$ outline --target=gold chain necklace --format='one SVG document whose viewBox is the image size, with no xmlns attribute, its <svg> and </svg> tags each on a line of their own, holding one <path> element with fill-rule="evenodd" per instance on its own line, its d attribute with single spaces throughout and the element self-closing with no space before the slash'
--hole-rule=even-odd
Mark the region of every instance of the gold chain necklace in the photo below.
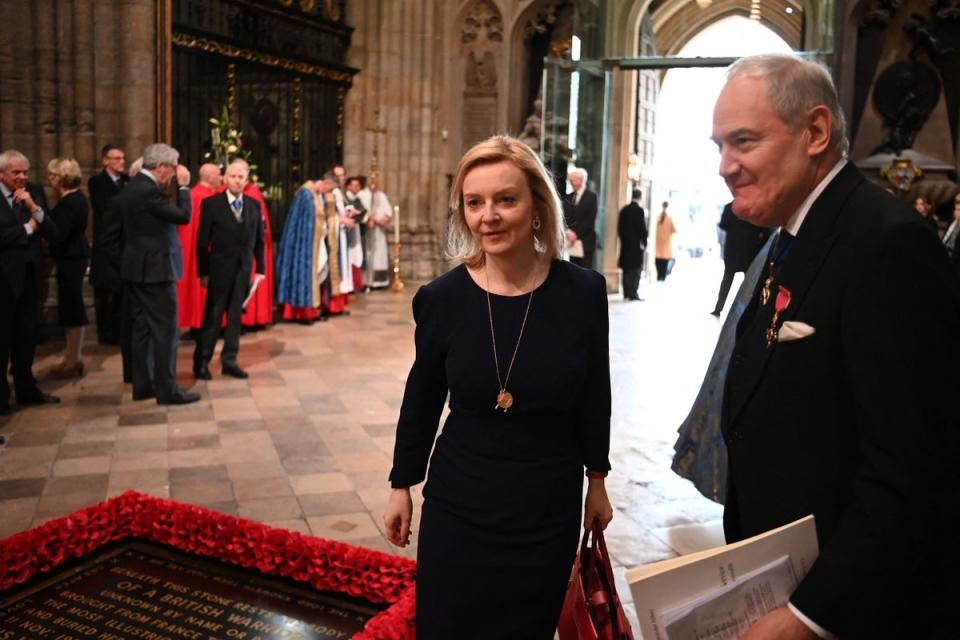
<svg viewBox="0 0 960 640">
<path fill-rule="evenodd" d="M 486 282 L 486 293 L 488 313 L 495 364 L 499 387 L 499 391 L 494 409 L 501 409 L 506 413 L 513 405 L 513 396 L 506 388 L 515 360 L 525 327 L 532 301 L 533 288 L 530 292 L 519 335 L 505 377 L 501 379 L 500 369 L 497 351 L 490 293 L 489 277 L 486 265 L 484 265 L 484 270 Z"/>
</svg>

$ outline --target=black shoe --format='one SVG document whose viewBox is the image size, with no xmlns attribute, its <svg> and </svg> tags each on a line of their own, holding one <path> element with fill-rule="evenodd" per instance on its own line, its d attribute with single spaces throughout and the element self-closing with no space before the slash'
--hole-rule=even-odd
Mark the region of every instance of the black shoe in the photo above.
<svg viewBox="0 0 960 640">
<path fill-rule="evenodd" d="M 717 310 L 713 310 L 715 311 L 710 312 L 710 315 L 719 318 L 721 314 L 721 311 Z"/>
<path fill-rule="evenodd" d="M 8 402 L 0 403 L 0 416 L 8 416 L 12 414 L 12 409 Z"/>
<path fill-rule="evenodd" d="M 193 371 L 195 378 L 202 380 L 212 380 L 212 375 L 207 364 L 201 365 L 195 365 Z"/>
<path fill-rule="evenodd" d="M 23 405 L 38 405 L 55 404 L 60 403 L 60 399 L 58 397 L 47 394 L 37 389 L 35 392 L 29 394 L 24 397 L 18 396 L 17 399 L 18 404 Z"/>
<path fill-rule="evenodd" d="M 222 368 L 222 375 L 225 375 L 241 379 L 246 379 L 250 376 L 245 370 L 241 369 L 238 365 L 234 364 L 227 365 L 225 364 Z"/>
<path fill-rule="evenodd" d="M 134 390 L 132 396 L 134 401 L 140 401 L 145 400 L 152 399 L 156 397 L 155 392 L 151 390 L 140 392 Z"/>
<path fill-rule="evenodd" d="M 198 393 L 186 392 L 181 389 L 176 389 L 174 393 L 171 396 L 163 398 L 157 397 L 157 404 L 164 405 L 181 405 L 196 402 L 202 397 Z"/>
<path fill-rule="evenodd" d="M 315 319 L 307 318 L 302 318 L 296 320 L 297 323 L 302 325 L 309 326 L 315 323 Z"/>
</svg>

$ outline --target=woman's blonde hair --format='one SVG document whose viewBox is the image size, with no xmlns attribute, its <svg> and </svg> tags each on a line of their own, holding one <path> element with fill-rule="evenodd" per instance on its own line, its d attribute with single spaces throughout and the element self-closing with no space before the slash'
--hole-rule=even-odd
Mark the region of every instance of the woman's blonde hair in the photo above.
<svg viewBox="0 0 960 640">
<path fill-rule="evenodd" d="M 73 189 L 79 187 L 82 182 L 82 174 L 78 162 L 71 158 L 54 158 L 48 163 L 47 168 L 48 173 L 57 177 L 60 179 L 59 186 L 65 189 Z"/>
<path fill-rule="evenodd" d="M 473 267 L 483 264 L 483 253 L 470 231 L 465 219 L 463 197 L 463 185 L 466 175 L 477 166 L 505 161 L 510 161 L 525 174 L 533 199 L 533 216 L 540 219 L 539 229 L 533 229 L 536 249 L 552 260 L 560 257 L 564 247 L 565 229 L 561 203 L 552 179 L 539 157 L 527 145 L 512 137 L 504 135 L 495 135 L 477 144 L 465 153 L 458 166 L 452 186 L 449 204 L 450 214 L 447 255 L 450 259 Z"/>
</svg>

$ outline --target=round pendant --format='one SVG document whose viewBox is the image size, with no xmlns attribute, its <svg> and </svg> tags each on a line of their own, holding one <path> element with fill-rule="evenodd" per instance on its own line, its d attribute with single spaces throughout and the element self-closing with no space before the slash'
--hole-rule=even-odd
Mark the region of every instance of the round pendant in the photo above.
<svg viewBox="0 0 960 640">
<path fill-rule="evenodd" d="M 501 409 L 505 412 L 512 407 L 513 403 L 513 398 L 512 394 L 505 390 L 501 390 L 498 394 L 497 399 L 496 408 Z"/>
</svg>

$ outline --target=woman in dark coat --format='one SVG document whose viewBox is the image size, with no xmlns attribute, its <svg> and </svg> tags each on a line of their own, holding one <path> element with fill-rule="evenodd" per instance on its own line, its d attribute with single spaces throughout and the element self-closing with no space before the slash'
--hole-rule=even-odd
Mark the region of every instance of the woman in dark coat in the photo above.
<svg viewBox="0 0 960 640">
<path fill-rule="evenodd" d="M 560 260 L 564 236 L 561 204 L 545 168 L 529 147 L 508 136 L 496 136 L 474 146 L 461 161 L 452 190 L 449 254 L 461 265 L 418 290 L 414 300 L 416 359 L 409 374 L 397 429 L 391 492 L 384 519 L 388 539 L 400 546 L 408 545 L 412 512 L 410 487 L 423 481 L 430 458 L 418 543 L 416 630 L 418 640 L 488 638 L 552 640 L 582 528 L 597 520 L 604 527 L 613 517 L 603 482 L 609 466 L 610 391 L 606 284 L 600 274 Z M 439 418 L 449 392 L 450 414 L 434 447 Z M 584 474 L 589 480 L 585 502 L 581 504 Z"/>
<path fill-rule="evenodd" d="M 68 158 L 56 158 L 48 163 L 48 178 L 52 187 L 58 191 L 59 201 L 50 213 L 59 230 L 58 239 L 49 247 L 56 266 L 58 290 L 58 311 L 60 324 L 64 327 L 66 343 L 62 362 L 51 370 L 55 378 L 81 377 L 85 371 L 84 363 L 80 358 L 84 327 L 88 322 L 82 294 L 82 285 L 89 258 L 89 245 L 86 235 L 89 208 L 87 199 L 79 189 L 82 180 L 78 162 Z"/>
</svg>

